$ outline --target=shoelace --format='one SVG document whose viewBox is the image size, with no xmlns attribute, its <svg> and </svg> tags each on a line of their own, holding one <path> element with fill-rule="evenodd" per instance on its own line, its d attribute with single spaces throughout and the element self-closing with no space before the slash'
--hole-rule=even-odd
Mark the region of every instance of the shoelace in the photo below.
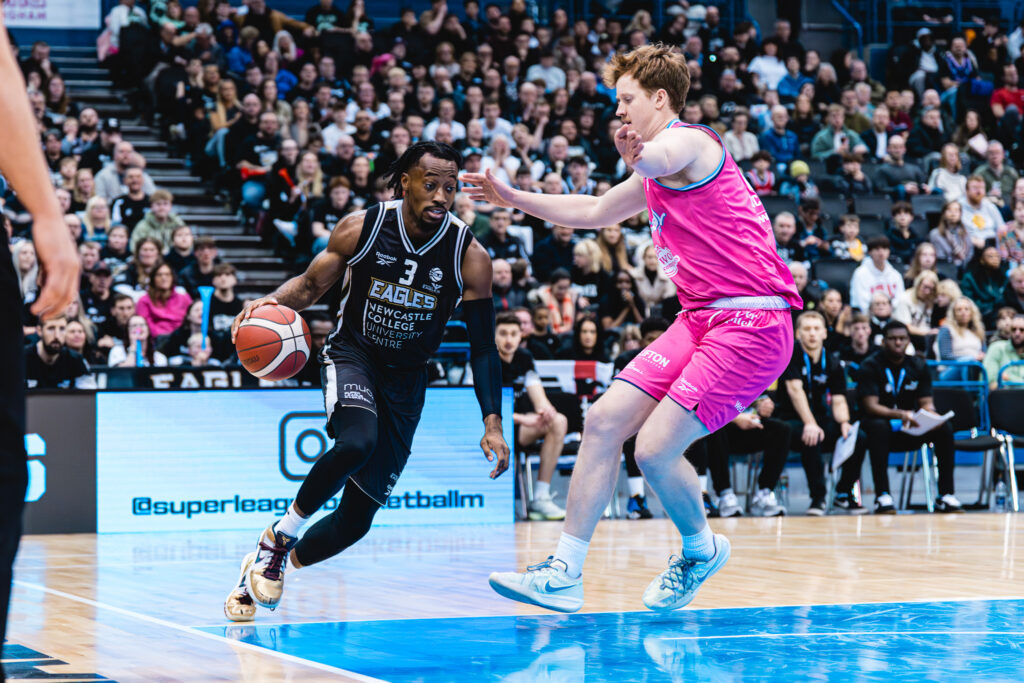
<svg viewBox="0 0 1024 683">
<path fill-rule="evenodd" d="M 527 567 L 528 572 L 540 571 L 544 569 L 555 569 L 551 563 L 555 560 L 554 556 L 550 556 L 544 561 Z"/>
<path fill-rule="evenodd" d="M 669 569 L 662 575 L 661 587 L 675 592 L 681 589 L 685 592 L 693 581 L 693 576 L 692 569 L 699 563 L 692 560 L 687 560 L 677 555 L 672 555 L 669 559 Z"/>
<path fill-rule="evenodd" d="M 270 553 L 270 559 L 266 568 L 263 573 L 264 577 L 272 581 L 276 581 L 280 579 L 282 566 L 284 562 L 288 549 L 277 545 L 269 545 L 262 541 L 259 544 L 260 548 Z"/>
</svg>

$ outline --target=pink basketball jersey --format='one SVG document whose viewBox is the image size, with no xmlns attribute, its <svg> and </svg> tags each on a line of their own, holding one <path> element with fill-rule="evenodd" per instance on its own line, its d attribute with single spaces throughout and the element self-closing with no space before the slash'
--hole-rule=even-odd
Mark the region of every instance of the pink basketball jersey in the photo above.
<svg viewBox="0 0 1024 683">
<path fill-rule="evenodd" d="M 714 130 L 706 126 L 685 124 L 677 119 L 669 126 L 699 128 L 715 138 L 722 147 L 722 158 L 716 171 L 702 180 L 678 189 L 668 187 L 652 179 L 643 179 L 653 241 L 661 268 L 677 286 L 679 299 L 684 310 L 700 308 L 724 298 L 764 296 L 779 296 L 796 309 L 802 308 L 802 301 L 786 264 L 777 254 L 771 222 L 760 200 Z"/>
</svg>

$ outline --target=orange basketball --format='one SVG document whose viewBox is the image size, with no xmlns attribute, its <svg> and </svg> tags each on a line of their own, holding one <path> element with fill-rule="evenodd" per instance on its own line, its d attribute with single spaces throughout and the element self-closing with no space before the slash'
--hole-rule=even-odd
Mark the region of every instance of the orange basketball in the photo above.
<svg viewBox="0 0 1024 683">
<path fill-rule="evenodd" d="M 238 329 L 235 345 L 240 362 L 252 375 L 262 379 L 277 381 L 292 377 L 303 368 L 311 354 L 311 338 L 307 324 L 294 310 L 282 305 L 264 305 L 254 310 Z"/>
</svg>

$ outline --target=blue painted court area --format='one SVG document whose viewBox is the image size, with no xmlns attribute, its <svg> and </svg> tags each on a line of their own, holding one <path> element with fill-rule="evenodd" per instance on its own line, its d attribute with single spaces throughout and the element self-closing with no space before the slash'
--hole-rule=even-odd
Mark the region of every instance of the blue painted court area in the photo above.
<svg viewBox="0 0 1024 683">
<path fill-rule="evenodd" d="M 959 601 L 701 610 L 685 610 L 668 615 L 645 612 L 458 618 L 210 627 L 202 630 L 378 679 L 396 682 L 487 681 L 724 681 L 736 680 L 949 681 L 1019 681 L 1024 679 L 1024 600 L 971 600 Z"/>
</svg>

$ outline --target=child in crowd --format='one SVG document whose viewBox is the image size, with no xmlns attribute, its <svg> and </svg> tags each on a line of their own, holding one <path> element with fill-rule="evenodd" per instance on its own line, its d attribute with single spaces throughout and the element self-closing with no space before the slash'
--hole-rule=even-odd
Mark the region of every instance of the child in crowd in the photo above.
<svg viewBox="0 0 1024 683">
<path fill-rule="evenodd" d="M 157 190 L 150 197 L 150 210 L 136 226 L 131 235 L 131 247 L 133 251 L 136 245 L 143 239 L 147 237 L 157 238 L 163 245 L 171 244 L 174 229 L 185 222 L 173 210 L 173 195 L 165 190 Z"/>
<path fill-rule="evenodd" d="M 837 238 L 833 239 L 830 244 L 832 254 L 834 258 L 859 262 L 863 260 L 865 253 L 865 244 L 859 239 L 860 221 L 859 216 L 852 214 L 846 214 L 840 220 Z"/>
<path fill-rule="evenodd" d="M 173 229 L 171 240 L 171 247 L 164 259 L 172 268 L 179 275 L 185 268 L 195 262 L 195 257 L 193 252 L 194 236 L 189 225 L 179 225 Z"/>
<path fill-rule="evenodd" d="M 751 158 L 753 168 L 744 174 L 755 191 L 760 196 L 771 196 L 777 194 L 777 178 L 774 172 L 772 171 L 773 161 L 771 154 L 765 151 L 760 151 Z"/>
</svg>

